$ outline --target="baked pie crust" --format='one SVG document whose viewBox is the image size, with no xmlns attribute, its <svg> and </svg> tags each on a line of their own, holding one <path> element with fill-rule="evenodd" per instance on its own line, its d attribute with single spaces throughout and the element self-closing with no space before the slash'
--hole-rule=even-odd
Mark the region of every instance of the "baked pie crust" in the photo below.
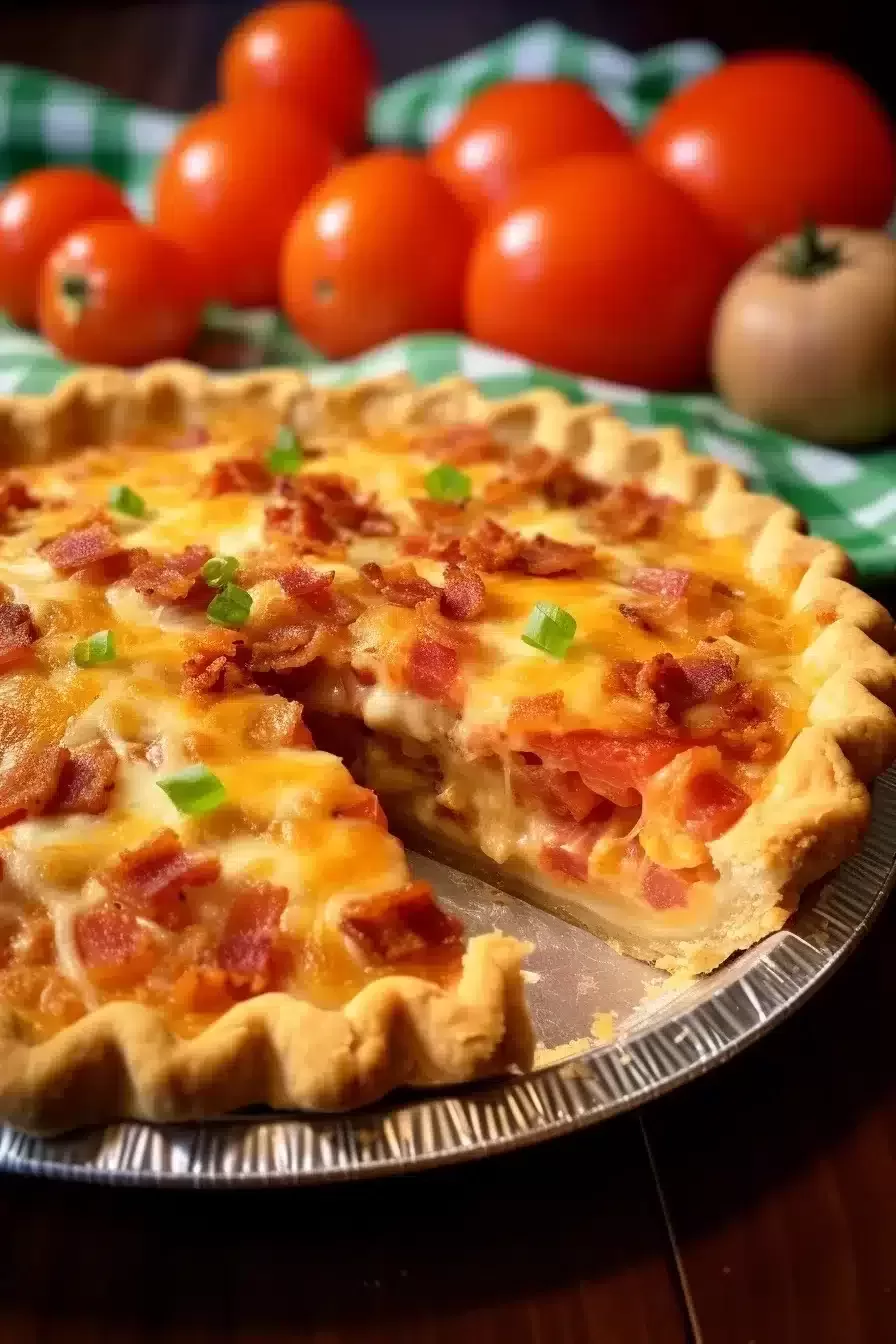
<svg viewBox="0 0 896 1344">
<path fill-rule="evenodd" d="M 103 476 L 103 449 L 184 439 L 185 469 L 193 431 L 206 456 L 218 445 L 217 424 L 259 460 L 258 426 L 288 425 L 309 447 L 309 475 L 353 444 L 371 528 L 358 556 L 341 542 L 292 545 L 290 562 L 338 573 L 333 591 L 364 592 L 361 617 L 337 658 L 321 641 L 320 676 L 300 694 L 307 707 L 366 724 L 355 765 L 408 829 L 431 833 L 444 851 L 484 852 L 539 900 L 590 926 L 622 950 L 668 969 L 703 972 L 783 925 L 804 889 L 857 850 L 870 812 L 867 784 L 896 758 L 894 629 L 885 608 L 848 583 L 848 559 L 834 543 L 802 534 L 798 514 L 779 500 L 749 492 L 731 467 L 689 453 L 677 429 L 634 431 L 602 405 L 573 406 L 549 389 L 494 403 L 457 377 L 421 389 L 401 375 L 325 389 L 286 369 L 218 378 L 190 365 L 169 362 L 135 375 L 97 368 L 72 375 L 47 397 L 0 399 L 0 457 L 27 486 L 58 471 L 69 484 Z M 452 1084 L 531 1063 L 532 1041 L 519 966 L 526 949 L 498 932 L 471 939 L 453 977 L 386 967 L 339 1004 L 303 1001 L 284 991 L 254 993 L 186 1035 L 157 1002 L 110 997 L 48 1035 L 14 1002 L 0 1002 L 0 1118 L 37 1133 L 125 1116 L 161 1121 L 194 1119 L 252 1104 L 334 1110 L 370 1103 L 395 1087 Z M 413 547 L 407 490 L 417 449 L 451 463 L 491 501 L 472 524 L 479 550 L 465 542 L 457 505 L 426 511 Z M 585 652 L 565 661 L 518 645 L 524 606 L 555 595 L 575 609 Z M 36 901 L 30 836 L 74 823 L 40 813 L 45 804 L 12 816 L 6 881 Z M 407 674 L 423 619 L 428 656 L 441 628 L 456 655 L 446 678 L 437 659 Z M 481 627 L 488 657 L 463 680 L 461 669 L 484 602 L 491 604 L 492 622 Z M 141 533 L 138 519 L 132 538 L 154 552 L 179 550 L 172 530 Z M 43 545 L 76 524 L 60 504 L 60 522 L 41 509 Z M 619 759 L 619 721 L 624 742 L 647 742 L 650 767 Z M 29 526 L 27 514 L 0 549 L 0 578 L 7 550 Z M 401 594 L 419 575 L 430 595 L 413 600 Z M 336 762 L 333 788 L 356 788 Z M 8 770 L 19 748 L 0 738 Z M 537 473 L 521 485 L 513 474 L 522 463 Z M 68 599 L 50 596 L 62 624 Z M 287 524 L 299 515 L 286 490 Z M 630 519 L 644 505 L 644 526 Z"/>
</svg>

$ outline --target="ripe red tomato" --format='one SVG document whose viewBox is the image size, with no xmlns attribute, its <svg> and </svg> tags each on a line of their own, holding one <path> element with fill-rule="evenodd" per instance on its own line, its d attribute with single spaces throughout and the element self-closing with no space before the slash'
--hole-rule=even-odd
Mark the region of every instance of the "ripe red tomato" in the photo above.
<svg viewBox="0 0 896 1344">
<path fill-rule="evenodd" d="M 262 8 L 247 16 L 231 34 L 222 51 L 219 63 L 219 89 L 221 98 L 230 101 L 265 89 L 295 97 L 308 114 L 343 149 L 356 149 L 364 142 L 367 103 L 375 81 L 375 56 L 363 31 L 344 7 L 329 0 L 285 0 Z"/>
<path fill-rule="evenodd" d="M 780 52 L 735 59 L 690 84 L 663 104 L 639 144 L 648 162 L 693 195 L 724 231 L 742 259 L 779 236 L 799 229 L 808 218 L 820 224 L 878 227 L 886 223 L 896 197 L 896 142 L 891 122 L 871 91 L 850 71 L 820 57 Z"/>
<path fill-rule="evenodd" d="M 559 158 L 586 151 L 624 151 L 631 145 L 628 134 L 612 115 L 584 86 L 568 80 L 511 81 L 492 86 L 470 100 L 448 133 L 428 153 L 429 164 L 478 220 L 482 220 L 493 206 L 503 204 L 525 177 Z"/>
<path fill-rule="evenodd" d="M 653 172 L 634 155 L 594 154 L 569 157 L 543 170 L 519 189 L 507 209 L 491 219 L 474 246 L 467 275 L 466 306 L 468 332 L 476 339 L 573 372 L 655 388 L 680 388 L 698 381 L 704 368 L 713 310 L 733 267 L 712 226 L 686 195 Z"/>
<path fill-rule="evenodd" d="M 132 365 L 185 354 L 198 332 L 204 299 L 191 256 L 149 226 L 132 221 L 102 220 L 83 226 L 67 236 L 48 256 L 40 277 L 39 320 L 41 333 L 67 358 L 92 363 Z"/>
<path fill-rule="evenodd" d="M 326 355 L 336 358 L 350 355 L 401 334 L 428 329 L 458 329 L 461 321 L 463 279 L 473 228 L 462 208 L 419 158 L 396 151 L 372 152 L 335 171 L 315 190 L 297 214 L 285 239 L 281 262 L 280 304 L 300 333 Z"/>
<path fill-rule="evenodd" d="M 28 327 L 36 325 L 39 280 L 41 267 L 52 248 L 75 227 L 96 218 L 131 219 L 131 211 L 120 188 L 114 183 L 85 168 L 55 167 L 32 171 L 19 176 L 0 195 L 0 307 L 14 323 Z"/>
<path fill-rule="evenodd" d="M 283 237 L 294 213 L 311 188 L 326 175 L 335 160 L 335 149 L 326 137 L 298 107 L 275 95 L 256 95 L 237 104 L 215 106 L 199 114 L 183 128 L 162 163 L 155 184 L 155 219 L 160 231 L 193 253 L 205 271 L 210 297 L 244 307 L 273 305 L 276 301 L 278 259 Z"/>
</svg>

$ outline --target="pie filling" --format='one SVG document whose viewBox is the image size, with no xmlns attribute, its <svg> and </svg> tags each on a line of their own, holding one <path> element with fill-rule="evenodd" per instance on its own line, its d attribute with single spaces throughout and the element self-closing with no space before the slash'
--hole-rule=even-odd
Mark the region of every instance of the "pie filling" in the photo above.
<svg viewBox="0 0 896 1344">
<path fill-rule="evenodd" d="M 514 449 L 478 425 L 364 435 L 356 426 L 299 441 L 255 409 L 6 475 L 0 489 L 0 996 L 39 1040 L 110 999 L 132 999 L 158 1007 L 178 1034 L 192 1036 L 241 999 L 279 989 L 326 1007 L 344 1004 L 375 977 L 398 972 L 449 985 L 460 973 L 463 929 L 409 873 L 400 843 L 389 833 L 383 809 L 522 877 L 533 891 L 549 893 L 625 947 L 704 936 L 719 919 L 720 892 L 712 845 L 743 817 L 803 724 L 814 687 L 799 657 L 825 614 L 792 618 L 786 594 L 752 582 L 743 543 L 708 536 L 697 515 L 636 485 L 601 483 L 541 448 Z"/>
</svg>

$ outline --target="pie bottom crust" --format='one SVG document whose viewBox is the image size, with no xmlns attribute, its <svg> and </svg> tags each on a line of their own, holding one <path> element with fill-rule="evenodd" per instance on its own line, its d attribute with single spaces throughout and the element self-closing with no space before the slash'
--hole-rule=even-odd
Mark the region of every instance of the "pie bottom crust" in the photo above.
<svg viewBox="0 0 896 1344">
<path fill-rule="evenodd" d="M 339 1111 L 371 1103 L 399 1086 L 426 1087 L 459 1083 L 531 1064 L 534 1044 L 524 998 L 521 961 L 527 946 L 497 932 L 470 939 L 459 980 L 448 991 L 417 977 L 389 975 L 366 986 L 341 1010 L 324 1010 L 283 993 L 267 993 L 238 1004 L 194 1038 L 185 1040 L 173 1034 L 158 1011 L 133 1002 L 110 1002 L 36 1046 L 23 1041 L 14 1009 L 0 1009 L 0 1117 L 29 1133 L 44 1134 L 125 1117 L 161 1122 L 184 1122 L 264 1103 L 275 1108 Z"/>
<path fill-rule="evenodd" d="M 754 578 L 787 580 L 793 612 L 823 602 L 835 616 L 802 655 L 821 683 L 804 726 L 777 767 L 768 791 L 709 850 L 729 897 L 712 938 L 641 946 L 628 940 L 621 950 L 664 965 L 704 971 L 783 924 L 803 889 L 857 849 L 871 806 L 866 784 L 896 757 L 892 621 L 883 607 L 847 583 L 848 560 L 833 543 L 801 535 L 798 515 L 781 501 L 749 493 L 731 468 L 689 455 L 677 431 L 614 435 L 605 406 L 573 407 L 546 389 L 503 403 L 489 403 L 460 378 L 420 390 L 404 377 L 375 379 L 344 389 L 318 389 L 296 371 L 279 370 L 215 379 L 193 366 L 167 363 L 133 376 L 112 370 L 91 369 L 67 379 L 47 398 L 0 398 L 0 455 L 6 463 L 48 461 L 86 446 L 107 444 L 146 424 L 173 425 L 194 410 L 231 405 L 271 407 L 300 431 L 316 422 L 344 423 L 346 414 L 368 426 L 479 421 L 526 442 L 567 449 L 604 480 L 637 480 L 700 511 L 709 534 L 744 538 Z M 253 1104 L 326 1110 L 346 1109 L 374 1101 L 395 1087 L 455 1084 L 531 1063 L 533 1044 L 519 964 L 527 948 L 497 932 L 470 940 L 460 979 L 448 991 L 416 978 L 390 975 L 371 983 L 341 1010 L 323 1010 L 278 992 L 245 1001 L 189 1041 L 174 1035 L 159 1012 L 131 1002 L 110 1002 L 37 1046 L 26 1042 L 14 1010 L 0 1008 L 0 1117 L 30 1132 L 47 1133 L 122 1116 L 157 1121 L 193 1120 Z"/>
</svg>

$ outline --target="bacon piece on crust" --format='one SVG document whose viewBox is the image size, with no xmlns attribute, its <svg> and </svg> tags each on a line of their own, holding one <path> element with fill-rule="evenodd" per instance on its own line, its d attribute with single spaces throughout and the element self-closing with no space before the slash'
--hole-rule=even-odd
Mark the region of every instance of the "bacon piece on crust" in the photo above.
<svg viewBox="0 0 896 1344">
<path fill-rule="evenodd" d="M 44 543 L 38 548 L 40 553 L 56 570 L 66 575 L 88 570 L 95 566 L 119 557 L 124 551 L 119 537 L 107 523 L 97 520 L 83 527 L 72 529 Z"/>
<path fill-rule="evenodd" d="M 244 641 L 233 631 L 223 627 L 211 626 L 189 639 L 186 646 L 191 650 L 183 664 L 182 691 L 188 694 L 198 694 L 214 692 L 227 692 L 250 684 L 247 668 L 251 653 Z"/>
<path fill-rule="evenodd" d="M 693 578 L 693 573 L 687 569 L 658 567 L 641 567 L 634 570 L 629 581 L 631 587 L 659 598 L 665 602 L 674 603 L 682 600 L 687 594 Z"/>
<path fill-rule="evenodd" d="M 680 506 L 668 496 L 652 496 L 638 483 L 622 483 L 612 487 L 600 498 L 588 507 L 582 516 L 583 524 L 606 543 L 618 543 L 656 536 L 664 523 L 675 514 Z"/>
<path fill-rule="evenodd" d="M 444 702 L 448 700 L 458 674 L 460 662 L 457 650 L 451 646 L 432 639 L 418 639 L 410 646 L 405 673 L 405 681 L 409 689 L 428 699 Z"/>
<path fill-rule="evenodd" d="M 273 486 L 273 475 L 263 463 L 254 458 L 242 457 L 218 460 L 199 484 L 199 496 L 209 498 L 228 493 L 237 493 L 264 494 Z"/>
<path fill-rule="evenodd" d="M 250 664 L 251 672 L 261 674 L 292 672 L 305 667 L 323 653 L 328 637 L 327 628 L 318 621 L 301 621 L 269 632 L 266 638 L 257 640 L 252 645 Z"/>
<path fill-rule="evenodd" d="M 541 533 L 524 542 L 517 565 L 526 574 L 539 577 L 551 577 L 559 575 L 587 573 L 594 559 L 594 548 L 589 545 L 575 545 L 556 540 Z"/>
<path fill-rule="evenodd" d="M 434 953 L 450 951 L 459 953 L 462 946 L 462 925 L 460 920 L 440 908 L 436 903 L 428 882 L 416 881 L 401 889 L 347 902 L 342 909 L 338 926 L 370 963 L 388 965 L 425 958 Z"/>
<path fill-rule="evenodd" d="M 178 555 L 152 557 L 137 566 L 130 575 L 130 584 L 148 601 L 171 605 L 188 603 L 207 606 L 216 592 L 200 577 L 200 571 L 211 555 L 210 549 L 203 545 L 191 545 Z"/>
<path fill-rule="evenodd" d="M 99 814 L 107 809 L 118 767 L 118 758 L 112 747 L 102 739 L 74 749 L 61 769 L 57 790 L 46 811 L 56 813 Z"/>
<path fill-rule="evenodd" d="M 0 828 L 32 816 L 38 815 L 45 811 L 56 793 L 62 771 L 69 759 L 70 751 L 57 745 L 30 749 L 19 760 L 0 775 Z"/>
<path fill-rule="evenodd" d="M 185 850 L 180 839 L 173 830 L 163 828 L 136 849 L 122 851 L 111 866 L 96 876 L 114 900 L 120 902 L 127 908 L 169 927 L 182 926 L 182 914 L 178 907 L 182 891 L 186 886 L 204 886 L 216 882 L 220 875 L 220 861 L 214 853 L 198 850 Z"/>
<path fill-rule="evenodd" d="M 0 604 L 0 670 L 21 662 L 30 657 L 31 647 L 39 636 L 30 610 L 27 605 L 15 603 Z"/>
<path fill-rule="evenodd" d="M 226 919 L 222 936 L 217 949 L 217 964 L 225 970 L 245 975 L 269 977 L 273 969 L 275 946 L 280 920 L 289 898 L 288 888 L 261 881 L 246 880 L 240 884 Z"/>
<path fill-rule="evenodd" d="M 489 461 L 504 461 L 509 451 L 506 445 L 499 441 L 487 427 L 482 425 L 457 424 L 451 425 L 435 426 L 416 436 L 410 445 L 413 449 L 444 463 L 460 466 Z"/>
<path fill-rule="evenodd" d="M 716 696 L 723 695 L 735 686 L 734 675 L 736 661 L 734 653 L 726 651 L 727 655 L 689 655 L 679 659 L 668 653 L 662 653 L 643 663 L 623 659 L 613 666 L 609 685 L 612 691 L 637 698 L 651 707 L 658 724 L 667 728 L 677 723 L 683 712 Z"/>
<path fill-rule="evenodd" d="M 474 620 L 481 616 L 485 608 L 486 598 L 486 589 L 481 577 L 472 567 L 449 564 L 444 571 L 444 588 L 440 598 L 440 610 L 442 615 L 451 620 L 461 621 Z"/>
<path fill-rule="evenodd" d="M 390 566 L 384 570 L 379 564 L 369 563 L 361 566 L 360 573 L 390 604 L 410 608 L 417 607 L 420 603 L 439 597 L 439 589 L 418 573 L 412 564 L 406 562 Z"/>
</svg>

